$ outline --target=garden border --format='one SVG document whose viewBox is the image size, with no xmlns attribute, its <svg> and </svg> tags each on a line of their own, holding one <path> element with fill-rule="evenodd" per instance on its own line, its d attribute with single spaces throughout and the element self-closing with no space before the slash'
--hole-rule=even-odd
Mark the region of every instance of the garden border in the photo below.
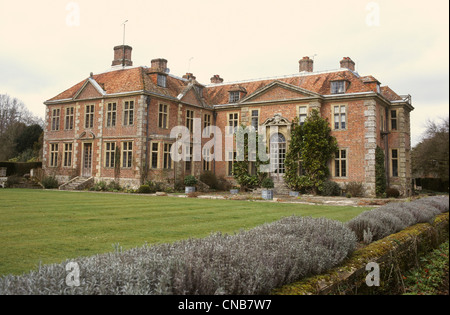
<svg viewBox="0 0 450 315">
<path fill-rule="evenodd" d="M 409 227 L 400 232 L 393 234 L 357 250 L 339 266 L 334 268 L 323 274 L 311 277 L 279 288 L 272 291 L 273 295 L 322 295 L 386 294 L 393 294 L 399 290 L 403 284 L 402 273 L 408 269 L 415 266 L 421 255 L 437 247 L 449 238 L 449 212 L 437 215 L 432 224 L 422 223 Z M 370 262 L 375 262 L 379 264 L 380 269 L 380 285 L 369 287 L 366 283 L 366 278 L 371 270 L 366 271 L 366 265 Z"/>
</svg>

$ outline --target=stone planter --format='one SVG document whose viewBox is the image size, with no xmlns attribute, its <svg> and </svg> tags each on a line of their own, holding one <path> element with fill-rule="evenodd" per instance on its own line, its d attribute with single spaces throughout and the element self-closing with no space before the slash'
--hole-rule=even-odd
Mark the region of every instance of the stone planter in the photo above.
<svg viewBox="0 0 450 315">
<path fill-rule="evenodd" d="M 193 186 L 186 186 L 185 189 L 185 193 L 187 194 L 195 192 L 195 187 Z"/>
<path fill-rule="evenodd" d="M 289 196 L 294 197 L 298 197 L 299 196 L 299 192 L 297 191 L 290 191 L 289 194 Z"/>
<path fill-rule="evenodd" d="M 239 193 L 239 189 L 230 189 L 230 193 L 234 195 L 234 194 L 238 194 Z"/>
<path fill-rule="evenodd" d="M 272 200 L 273 198 L 273 190 L 271 189 L 263 189 L 262 192 L 262 198 L 266 200 Z"/>
</svg>

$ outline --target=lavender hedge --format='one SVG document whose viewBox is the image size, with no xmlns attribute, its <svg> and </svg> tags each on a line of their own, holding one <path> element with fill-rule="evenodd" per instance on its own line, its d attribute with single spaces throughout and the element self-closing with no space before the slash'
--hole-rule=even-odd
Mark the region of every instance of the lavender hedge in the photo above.
<svg viewBox="0 0 450 315">
<path fill-rule="evenodd" d="M 357 242 L 354 233 L 343 223 L 327 219 L 292 216 L 245 231 L 230 235 L 217 233 L 201 239 L 191 239 L 168 244 L 142 247 L 124 251 L 120 250 L 110 253 L 68 261 L 62 263 L 42 266 L 37 270 L 21 276 L 6 276 L 0 279 L 0 294 L 268 294 L 275 288 L 307 276 L 320 273 L 337 265 L 354 250 Z M 76 262 L 79 267 L 79 286 L 69 286 L 66 279 L 70 275 L 66 269 L 68 262 Z"/>
<path fill-rule="evenodd" d="M 364 212 L 359 215 L 348 222 L 347 225 L 356 235 L 359 241 L 369 243 L 383 238 L 394 233 L 396 233 L 412 225 L 420 223 L 431 223 L 438 214 L 449 211 L 449 196 L 434 196 L 415 200 L 410 202 L 403 202 L 399 203 L 393 202 L 378 208 Z"/>
</svg>

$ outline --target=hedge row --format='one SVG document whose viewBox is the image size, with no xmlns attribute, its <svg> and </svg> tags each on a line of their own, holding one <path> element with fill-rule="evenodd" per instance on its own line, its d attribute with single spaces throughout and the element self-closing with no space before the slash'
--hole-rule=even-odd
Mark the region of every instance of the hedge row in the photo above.
<svg viewBox="0 0 450 315">
<path fill-rule="evenodd" d="M 7 172 L 6 176 L 10 176 L 15 175 L 22 176 L 30 172 L 31 169 L 42 168 L 42 162 L 30 162 L 26 163 L 14 162 L 0 162 L 0 169 L 1 167 L 5 167 L 7 168 Z"/>
<path fill-rule="evenodd" d="M 436 215 L 449 211 L 449 196 L 435 196 L 415 200 L 410 202 L 404 202 L 400 203 L 392 202 L 378 208 L 368 211 L 362 213 L 348 222 L 347 225 L 356 235 L 358 240 L 367 244 L 398 232 L 410 226 L 420 223 L 431 223 L 434 219 Z"/>
<path fill-rule="evenodd" d="M 293 216 L 246 231 L 242 231 L 234 235 L 214 234 L 202 239 L 191 239 L 168 244 L 142 247 L 130 250 L 76 259 L 80 272 L 80 286 L 69 287 L 66 282 L 68 261 L 58 264 L 41 266 L 38 270 L 22 276 L 7 276 L 0 279 L 0 294 L 164 294 L 267 294 L 277 287 L 314 274 L 318 274 L 342 262 L 356 248 L 356 239 L 353 232 L 342 223 L 324 218 L 317 219 Z"/>
</svg>

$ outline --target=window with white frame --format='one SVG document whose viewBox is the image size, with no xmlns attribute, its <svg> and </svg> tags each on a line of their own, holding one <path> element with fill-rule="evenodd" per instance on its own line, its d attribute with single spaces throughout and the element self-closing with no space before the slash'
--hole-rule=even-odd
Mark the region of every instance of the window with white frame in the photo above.
<svg viewBox="0 0 450 315">
<path fill-rule="evenodd" d="M 298 112 L 299 116 L 299 125 L 303 125 L 304 124 L 307 117 L 307 106 L 299 106 Z"/>
<path fill-rule="evenodd" d="M 337 130 L 345 130 L 347 126 L 346 125 L 346 105 L 335 105 L 337 106 L 333 106 L 333 111 L 334 129 Z"/>
<path fill-rule="evenodd" d="M 192 110 L 186 110 L 186 126 L 188 129 L 191 134 L 193 131 L 194 113 L 194 111 Z"/>
<path fill-rule="evenodd" d="M 251 110 L 251 126 L 254 127 L 255 130 L 258 131 L 259 123 L 259 110 L 255 109 L 257 110 Z"/>
<path fill-rule="evenodd" d="M 229 103 L 237 103 L 239 101 L 240 97 L 240 91 L 230 91 L 229 94 Z"/>
<path fill-rule="evenodd" d="M 332 81 L 331 84 L 331 94 L 340 94 L 345 93 L 346 87 L 346 83 L 344 80 L 340 80 L 338 81 Z"/>
<path fill-rule="evenodd" d="M 160 74 L 158 74 L 157 77 L 157 85 L 161 87 L 164 87 L 164 89 L 167 85 L 167 79 L 166 75 Z"/>
<path fill-rule="evenodd" d="M 232 128 L 229 129 L 231 129 L 235 132 L 238 126 L 239 120 L 239 114 L 237 113 L 229 113 L 228 116 L 228 126 Z"/>
</svg>

